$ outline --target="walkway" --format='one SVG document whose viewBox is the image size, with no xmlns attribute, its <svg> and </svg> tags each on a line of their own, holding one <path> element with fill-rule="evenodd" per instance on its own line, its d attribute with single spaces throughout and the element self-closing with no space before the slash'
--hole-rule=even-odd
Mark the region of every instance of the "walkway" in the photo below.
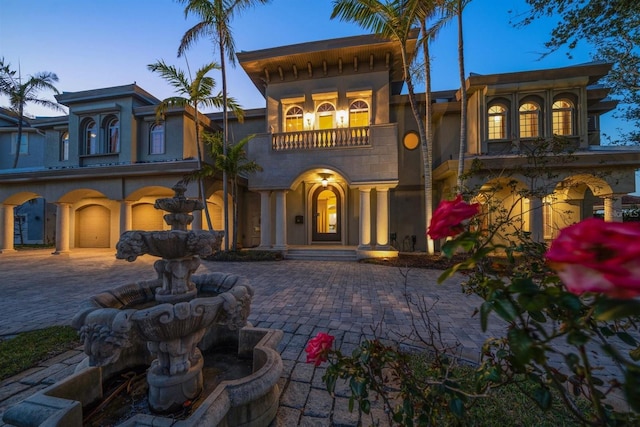
<svg viewBox="0 0 640 427">
<path fill-rule="evenodd" d="M 243 275 L 249 279 L 255 290 L 250 321 L 254 326 L 281 329 L 285 332 L 280 347 L 285 369 L 280 383 L 282 392 L 280 408 L 273 426 L 345 426 L 370 425 L 367 419 L 359 420 L 357 412 L 348 412 L 348 390 L 336 390 L 335 399 L 328 394 L 321 380 L 323 369 L 305 363 L 304 347 L 309 339 L 321 331 L 335 335 L 342 352 L 350 352 L 363 336 L 372 336 L 374 328 L 379 337 L 394 339 L 409 335 L 417 318 L 408 308 L 405 295 L 421 300 L 433 308 L 430 312 L 432 321 L 439 324 L 443 339 L 450 344 L 460 342 L 462 357 L 475 360 L 487 335 L 481 332 L 478 318 L 470 319 L 479 302 L 476 297 L 463 295 L 457 282 L 452 279 L 441 285 L 435 283 L 440 271 L 415 269 L 405 272 L 395 268 L 352 262 L 312 262 L 287 260 L 274 262 L 228 263 L 203 261 L 197 273 L 220 271 Z M 56 324 L 68 324 L 82 301 L 99 292 L 131 281 L 154 277 L 152 265 L 156 258 L 145 256 L 132 263 L 115 259 L 112 250 L 76 250 L 71 255 L 52 256 L 47 249 L 0 255 L 0 337 L 7 336 Z M 79 349 L 60 356 L 24 373 L 0 382 L 0 426 L 2 413 L 9 407 L 70 373 L 83 356 Z M 379 408 L 374 408 L 374 414 L 384 418 Z M 494 336 L 503 332 L 494 328 Z"/>
</svg>

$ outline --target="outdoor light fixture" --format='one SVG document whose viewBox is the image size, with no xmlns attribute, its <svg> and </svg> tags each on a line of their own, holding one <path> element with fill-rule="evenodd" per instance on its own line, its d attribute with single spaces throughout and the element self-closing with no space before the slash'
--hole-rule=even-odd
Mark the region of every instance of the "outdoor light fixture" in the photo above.
<svg viewBox="0 0 640 427">
<path fill-rule="evenodd" d="M 323 177 L 321 181 L 322 186 L 325 188 L 328 186 L 328 181 L 326 177 Z"/>
<path fill-rule="evenodd" d="M 305 113 L 304 116 L 305 121 L 307 124 L 307 128 L 310 129 L 312 128 L 313 121 L 314 117 L 313 113 Z"/>
<path fill-rule="evenodd" d="M 345 120 L 347 116 L 347 112 L 344 110 L 338 110 L 336 113 L 336 117 L 338 121 L 338 127 L 345 127 Z"/>
</svg>

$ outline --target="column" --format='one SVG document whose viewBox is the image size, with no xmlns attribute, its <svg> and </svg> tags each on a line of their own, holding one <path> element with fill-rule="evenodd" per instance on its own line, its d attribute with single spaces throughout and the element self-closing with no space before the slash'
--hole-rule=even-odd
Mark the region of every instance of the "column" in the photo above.
<svg viewBox="0 0 640 427">
<path fill-rule="evenodd" d="M 531 234 L 531 239 L 536 242 L 543 242 L 544 240 L 543 206 L 542 199 L 537 197 L 532 197 L 529 201 L 529 230 Z"/>
<path fill-rule="evenodd" d="M 203 211 L 201 210 L 194 210 L 192 213 L 193 219 L 191 223 L 191 229 L 195 231 L 198 230 L 202 230 L 202 219 Z"/>
<path fill-rule="evenodd" d="M 124 200 L 120 202 L 120 234 L 121 234 L 132 229 L 132 202 Z"/>
<path fill-rule="evenodd" d="M 377 209 L 376 212 L 376 240 L 378 249 L 382 249 L 386 250 L 389 249 L 389 193 L 388 188 L 376 188 Z"/>
<path fill-rule="evenodd" d="M 0 253 L 6 253 L 15 251 L 14 246 L 14 230 L 15 224 L 14 209 L 16 205 L 2 204 L 0 210 L 0 214 L 2 218 L 2 231 L 0 245 Z"/>
<path fill-rule="evenodd" d="M 360 240 L 358 249 L 371 249 L 371 222 L 370 199 L 370 188 L 360 188 Z"/>
<path fill-rule="evenodd" d="M 623 222 L 622 199 L 622 195 L 611 194 L 603 197 L 604 203 L 604 220 L 608 222 Z"/>
<path fill-rule="evenodd" d="M 271 202 L 270 204 L 271 196 L 271 191 L 260 191 L 261 202 L 260 221 L 260 248 L 265 249 L 271 248 Z"/>
<path fill-rule="evenodd" d="M 275 192 L 276 198 L 275 225 L 275 242 L 274 249 L 283 250 L 287 248 L 286 241 L 286 190 L 279 190 Z"/>
<path fill-rule="evenodd" d="M 69 252 L 70 242 L 69 243 L 70 237 L 70 204 L 66 203 L 56 203 L 57 207 L 56 222 L 56 249 L 53 254 L 57 255 Z"/>
</svg>

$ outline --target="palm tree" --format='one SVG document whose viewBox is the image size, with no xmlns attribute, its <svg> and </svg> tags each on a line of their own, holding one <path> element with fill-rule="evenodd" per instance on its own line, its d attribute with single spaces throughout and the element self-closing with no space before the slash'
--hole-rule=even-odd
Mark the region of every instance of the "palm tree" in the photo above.
<svg viewBox="0 0 640 427">
<path fill-rule="evenodd" d="M 426 34 L 426 23 L 429 18 L 434 15 L 436 6 L 434 1 L 416 0 L 397 0 L 384 2 L 377 0 L 334 0 L 334 6 L 331 18 L 339 17 L 343 20 L 355 22 L 364 28 L 380 35 L 394 39 L 400 43 L 403 68 L 403 77 L 406 84 L 411 108 L 417 124 L 423 158 L 424 187 L 425 197 L 425 231 L 430 223 L 433 209 L 432 190 L 432 131 L 428 134 L 417 102 L 412 75 L 410 71 L 411 64 L 407 46 L 414 24 L 419 23 L 423 34 L 423 53 L 425 57 L 425 66 L 426 80 L 429 87 L 426 92 L 430 92 L 430 76 L 428 40 L 433 34 Z M 427 253 L 434 254 L 434 242 L 427 236 Z M 431 129 L 431 115 L 430 102 L 427 103 L 427 129 Z"/>
<path fill-rule="evenodd" d="M 216 95 L 212 94 L 215 87 L 215 80 L 206 74 L 219 67 L 215 62 L 209 63 L 197 70 L 194 79 L 190 81 L 182 70 L 178 69 L 174 66 L 168 65 L 161 60 L 146 67 L 151 71 L 158 73 L 177 91 L 178 95 L 164 99 L 156 108 L 156 118 L 160 120 L 170 108 L 184 108 L 188 106 L 194 110 L 195 140 L 197 151 L 197 169 L 201 170 L 203 166 L 202 150 L 200 140 L 200 124 L 198 107 L 202 106 L 220 108 L 226 101 L 226 106 L 230 107 L 241 120 L 243 116 L 242 110 L 232 98 L 225 98 L 220 93 Z M 199 178 L 199 195 L 204 207 L 206 219 L 209 230 L 213 230 L 205 193 L 203 180 Z"/>
<path fill-rule="evenodd" d="M 23 129 L 24 119 L 24 110 L 27 103 L 32 103 L 53 109 L 59 111 L 64 111 L 63 107 L 55 102 L 37 97 L 40 90 L 51 90 L 55 95 L 60 93 L 53 84 L 58 81 L 57 74 L 50 72 L 39 72 L 30 76 L 23 82 L 22 77 L 19 71 L 12 70 L 10 64 L 5 62 L 5 58 L 0 58 L 0 94 L 5 95 L 9 98 L 10 105 L 9 110 L 16 116 L 18 123 L 18 128 L 14 159 L 12 168 L 16 168 L 19 160 Z"/>
<path fill-rule="evenodd" d="M 233 228 L 232 244 L 231 248 L 233 251 L 237 250 L 238 234 L 238 181 L 241 176 L 263 170 L 262 167 L 252 160 L 248 160 L 245 145 L 256 135 L 249 135 L 238 142 L 227 147 L 227 153 L 224 155 L 224 150 L 223 137 L 220 132 L 212 134 L 205 132 L 203 137 L 206 144 L 209 149 L 209 154 L 213 159 L 214 168 L 206 164 L 202 172 L 203 176 L 214 176 L 216 171 L 225 171 L 230 178 L 232 190 Z"/>
<path fill-rule="evenodd" d="M 184 10 L 185 17 L 192 13 L 200 17 L 201 21 L 196 24 L 185 33 L 181 41 L 178 51 L 179 57 L 194 43 L 201 37 L 212 37 L 213 41 L 217 46 L 220 58 L 220 68 L 222 76 L 223 134 L 223 151 L 226 156 L 228 142 L 228 115 L 226 98 L 227 96 L 226 57 L 232 65 L 235 64 L 235 48 L 230 25 L 231 20 L 234 14 L 252 6 L 256 4 L 266 4 L 270 0 L 178 0 L 182 3 L 188 3 Z M 224 228 L 225 234 L 228 235 L 228 218 L 226 214 L 228 207 L 228 180 L 227 173 L 223 170 L 223 184 Z M 225 239 L 225 250 L 229 250 L 228 239 Z"/>
</svg>

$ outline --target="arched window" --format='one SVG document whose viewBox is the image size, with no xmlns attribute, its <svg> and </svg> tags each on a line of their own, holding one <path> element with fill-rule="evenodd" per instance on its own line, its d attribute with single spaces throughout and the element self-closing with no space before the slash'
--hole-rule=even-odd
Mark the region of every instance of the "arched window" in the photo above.
<svg viewBox="0 0 640 427">
<path fill-rule="evenodd" d="M 69 133 L 65 131 L 65 132 L 62 133 L 60 141 L 60 150 L 59 157 L 60 161 L 65 161 L 69 160 Z"/>
<path fill-rule="evenodd" d="M 293 106 L 286 111 L 285 120 L 285 126 L 286 132 L 300 131 L 304 130 L 303 111 L 299 106 Z"/>
<path fill-rule="evenodd" d="M 573 135 L 574 133 L 573 125 L 574 107 L 572 102 L 567 99 L 559 99 L 554 102 L 552 106 L 552 116 L 553 134 L 558 135 Z"/>
<path fill-rule="evenodd" d="M 164 123 L 156 123 L 151 126 L 150 131 L 150 143 L 149 154 L 164 154 L 165 152 Z"/>
<path fill-rule="evenodd" d="M 92 120 L 88 120 L 85 124 L 83 133 L 84 139 L 85 154 L 98 154 L 98 139 L 96 122 Z"/>
<path fill-rule="evenodd" d="M 115 118 L 110 118 L 107 122 L 106 130 L 107 132 L 107 153 L 118 153 L 120 148 L 120 144 L 119 119 Z"/>
<path fill-rule="evenodd" d="M 540 136 L 540 110 L 539 105 L 533 102 L 524 102 L 519 109 L 519 132 L 520 138 L 531 138 Z"/>
<path fill-rule="evenodd" d="M 316 111 L 317 117 L 317 129 L 330 129 L 334 128 L 334 124 L 335 108 L 331 103 L 326 102 L 319 105 Z"/>
<path fill-rule="evenodd" d="M 362 127 L 369 126 L 370 122 L 369 105 L 365 101 L 361 100 L 357 100 L 352 102 L 349 108 L 349 126 L 354 127 Z"/>
<path fill-rule="evenodd" d="M 489 107 L 488 112 L 488 124 L 487 122 L 488 136 L 488 140 L 507 139 L 507 108 L 501 104 L 496 104 Z"/>
</svg>

